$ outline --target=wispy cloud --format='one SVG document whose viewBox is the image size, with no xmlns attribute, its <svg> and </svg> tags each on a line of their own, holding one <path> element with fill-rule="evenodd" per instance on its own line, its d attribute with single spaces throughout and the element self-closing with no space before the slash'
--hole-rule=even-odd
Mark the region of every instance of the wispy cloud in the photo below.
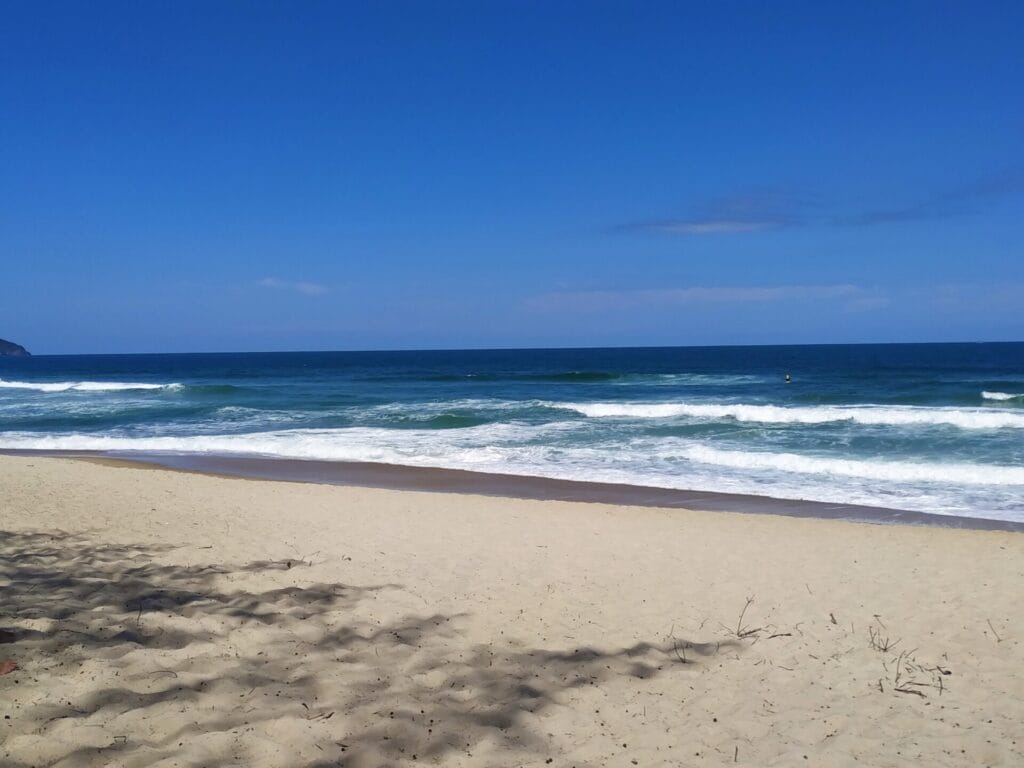
<svg viewBox="0 0 1024 768">
<path fill-rule="evenodd" d="M 266 277 L 257 282 L 259 286 L 266 288 L 300 293 L 309 296 L 316 296 L 323 295 L 329 292 L 328 287 L 321 284 L 304 281 L 286 281 L 273 277 Z"/>
<path fill-rule="evenodd" d="M 785 222 L 776 220 L 706 219 L 670 219 L 660 221 L 644 222 L 633 225 L 629 228 L 685 235 L 732 234 L 770 230 L 784 226 Z"/>
<path fill-rule="evenodd" d="M 641 221 L 620 226 L 619 230 L 654 232 L 684 236 L 723 235 L 765 232 L 785 228 L 812 226 L 825 227 L 866 227 L 945 219 L 981 213 L 1008 199 L 1024 195 L 1024 168 L 1011 168 L 1000 173 L 947 189 L 931 196 L 898 204 L 856 210 L 829 202 L 825 196 L 799 195 L 774 189 L 766 189 L 724 198 L 714 198 L 693 206 L 690 215 Z"/>
<path fill-rule="evenodd" d="M 624 226 L 623 229 L 659 232 L 681 235 L 714 235 L 750 233 L 778 229 L 791 223 L 790 210 L 792 204 L 787 195 L 775 189 L 760 189 L 741 195 L 711 199 L 696 207 L 691 215 L 680 217 L 636 222 Z"/>
<path fill-rule="evenodd" d="M 948 218 L 976 213 L 1007 198 L 1024 195 L 1024 169 L 1017 168 L 950 189 L 926 199 L 900 206 L 870 210 L 836 219 L 833 223 L 850 226 L 868 226 Z"/>
<path fill-rule="evenodd" d="M 552 292 L 529 298 L 526 303 L 529 308 L 542 311 L 592 311 L 617 310 L 640 306 L 663 305 L 696 305 L 764 303 L 786 301 L 825 300 L 843 300 L 852 308 L 866 308 L 880 305 L 882 298 L 862 287 L 851 284 L 827 285 L 735 286 L 696 286 L 659 289 L 567 291 Z"/>
</svg>

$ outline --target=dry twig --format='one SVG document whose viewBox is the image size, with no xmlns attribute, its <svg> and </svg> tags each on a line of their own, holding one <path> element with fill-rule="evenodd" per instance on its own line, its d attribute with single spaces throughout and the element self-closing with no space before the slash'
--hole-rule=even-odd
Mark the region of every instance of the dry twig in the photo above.
<svg viewBox="0 0 1024 768">
<path fill-rule="evenodd" d="M 876 630 L 873 626 L 869 626 L 869 643 L 872 648 L 880 652 L 885 653 L 894 648 L 901 640 L 901 638 L 892 641 L 889 635 L 883 635 L 881 630 Z"/>
<path fill-rule="evenodd" d="M 998 643 L 1002 642 L 1002 638 L 999 636 L 994 627 L 989 619 L 986 619 L 986 621 L 996 639 L 997 644 Z"/>
<path fill-rule="evenodd" d="M 765 630 L 761 627 L 748 627 L 743 624 L 745 614 L 754 601 L 755 597 L 747 597 L 746 602 L 739 616 L 735 630 L 730 630 L 722 624 L 723 628 L 733 633 L 737 638 L 742 639 L 755 636 Z"/>
</svg>

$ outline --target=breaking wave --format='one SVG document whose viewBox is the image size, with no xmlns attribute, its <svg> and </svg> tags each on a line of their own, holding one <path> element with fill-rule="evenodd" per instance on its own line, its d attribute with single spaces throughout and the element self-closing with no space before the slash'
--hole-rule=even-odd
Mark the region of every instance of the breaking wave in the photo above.
<svg viewBox="0 0 1024 768">
<path fill-rule="evenodd" d="M 780 471 L 789 473 L 835 475 L 872 480 L 903 482 L 953 483 L 961 485 L 1024 485 L 1024 467 L 954 463 L 923 463 L 882 460 L 855 460 L 807 456 L 795 454 L 721 450 L 704 446 L 693 446 L 680 451 L 676 456 L 695 462 L 740 469 Z"/>
<path fill-rule="evenodd" d="M 143 390 L 159 390 L 174 391 L 183 389 L 184 385 L 177 383 L 164 384 L 132 382 L 64 381 L 58 382 L 38 382 L 12 381 L 0 379 L 0 389 L 21 389 L 49 393 L 73 391 L 82 392 L 101 392 Z"/>
<path fill-rule="evenodd" d="M 1007 393 L 992 391 L 983 391 L 981 395 L 983 399 L 1003 402 L 1008 401 L 1019 401 L 1024 402 L 1024 393 Z"/>
<path fill-rule="evenodd" d="M 591 418 L 624 418 L 647 419 L 682 417 L 701 419 L 733 419 L 737 421 L 784 424 L 822 424 L 832 422 L 853 422 L 866 425 L 919 426 L 938 425 L 953 426 L 963 429 L 981 429 L 1024 428 L 1024 415 L 977 408 L 973 409 L 903 406 L 843 406 L 793 407 L 769 405 L 678 403 L 547 403 L 551 407 L 571 410 Z"/>
</svg>

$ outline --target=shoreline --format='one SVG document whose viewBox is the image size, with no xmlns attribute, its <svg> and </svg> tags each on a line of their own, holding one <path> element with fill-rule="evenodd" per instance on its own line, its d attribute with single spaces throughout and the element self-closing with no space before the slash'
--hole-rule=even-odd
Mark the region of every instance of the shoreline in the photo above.
<svg viewBox="0 0 1024 768">
<path fill-rule="evenodd" d="M 1024 533 L 1024 522 L 978 517 L 947 515 L 889 508 L 715 492 L 479 472 L 467 470 L 372 463 L 245 456 L 170 454 L 81 451 L 0 450 L 0 455 L 66 458 L 125 466 L 157 468 L 215 476 L 391 490 L 442 493 L 540 501 L 563 501 L 646 507 L 822 519 L 881 525 L 899 525 Z"/>
</svg>

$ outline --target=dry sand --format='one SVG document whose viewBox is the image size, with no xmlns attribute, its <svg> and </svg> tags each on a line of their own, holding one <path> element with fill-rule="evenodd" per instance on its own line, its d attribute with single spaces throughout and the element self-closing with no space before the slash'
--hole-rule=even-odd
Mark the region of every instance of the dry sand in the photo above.
<svg viewBox="0 0 1024 768">
<path fill-rule="evenodd" d="M 430 764 L 477 766 L 844 765 L 1024 765 L 1024 534 L 856 524 L 837 521 L 351 488 L 232 479 L 48 458 L 0 457 L 0 659 L 14 659 L 19 669 L 0 677 L 0 766 L 368 766 Z"/>
</svg>

